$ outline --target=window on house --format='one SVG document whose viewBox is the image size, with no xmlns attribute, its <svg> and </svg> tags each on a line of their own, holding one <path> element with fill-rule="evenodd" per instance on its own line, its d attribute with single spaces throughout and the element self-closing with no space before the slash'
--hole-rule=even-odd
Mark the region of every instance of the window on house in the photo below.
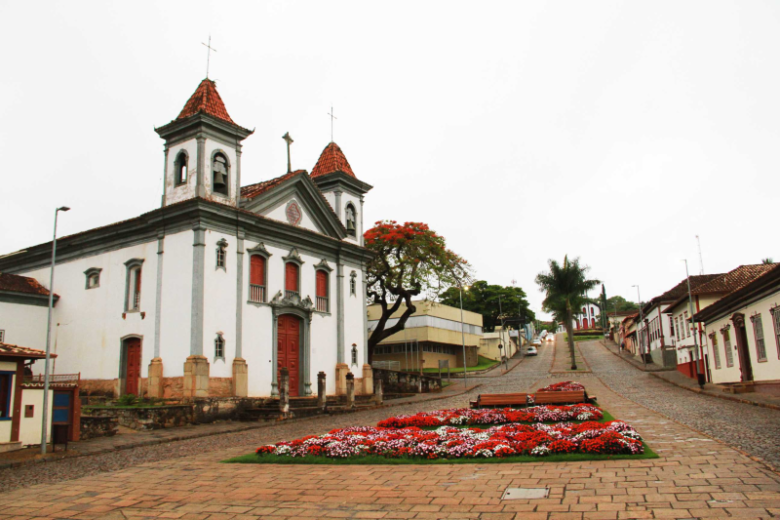
<svg viewBox="0 0 780 520">
<path fill-rule="evenodd" d="M 299 265 L 293 262 L 287 262 L 285 265 L 285 285 L 286 297 L 289 297 L 293 295 L 299 295 Z"/>
<path fill-rule="evenodd" d="M 356 228 L 356 212 L 354 207 L 351 203 L 347 203 L 345 210 L 345 225 L 347 232 L 350 236 L 356 236 L 357 229 Z"/>
<path fill-rule="evenodd" d="M 140 310 L 140 304 L 142 280 L 142 265 L 143 260 L 139 259 L 133 259 L 125 263 L 127 267 L 126 292 L 126 300 L 125 311 L 136 311 Z"/>
<path fill-rule="evenodd" d="M 355 271 L 352 271 L 350 275 L 350 293 L 352 296 L 356 296 L 356 292 L 357 284 L 356 279 L 357 275 Z"/>
<path fill-rule="evenodd" d="M 213 184 L 213 192 L 228 195 L 228 186 L 229 172 L 227 159 L 224 154 L 218 153 L 214 155 L 212 164 Z"/>
<path fill-rule="evenodd" d="M 733 367 L 733 353 L 731 347 L 730 338 L 730 334 L 728 328 L 721 329 L 721 332 L 723 337 L 725 353 L 726 357 L 726 367 Z"/>
<path fill-rule="evenodd" d="M 222 333 L 218 333 L 215 339 L 215 359 L 223 359 L 224 361 L 225 355 L 225 341 Z"/>
<path fill-rule="evenodd" d="M 763 330 L 762 317 L 759 313 L 751 317 L 754 331 L 754 336 L 756 347 L 757 361 L 764 362 L 767 360 Z"/>
<path fill-rule="evenodd" d="M 689 320 L 689 316 L 687 311 L 685 311 L 684 314 L 684 318 L 683 322 L 685 330 L 685 338 L 689 338 L 691 334 L 691 326 Z"/>
<path fill-rule="evenodd" d="M 11 416 L 11 399 L 13 376 L 13 372 L 0 372 L 0 420 L 9 419 Z"/>
<path fill-rule="evenodd" d="M 675 338 L 679 338 L 679 321 L 678 317 L 674 317 L 674 324 L 672 330 L 672 334 L 673 334 Z"/>
<path fill-rule="evenodd" d="M 226 250 L 228 243 L 224 238 L 217 242 L 216 257 L 216 268 L 220 268 L 226 271 Z"/>
<path fill-rule="evenodd" d="M 266 257 L 259 255 L 252 255 L 250 258 L 250 296 L 249 300 L 252 302 L 266 302 Z"/>
<path fill-rule="evenodd" d="M 178 185 L 183 184 L 187 182 L 188 174 L 188 157 L 186 152 L 182 151 L 177 155 L 174 165 L 175 184 Z"/>
<path fill-rule="evenodd" d="M 91 268 L 85 271 L 86 281 L 85 289 L 93 289 L 99 287 L 100 283 L 100 278 L 101 268 Z"/>
<path fill-rule="evenodd" d="M 776 306 L 769 310 L 772 317 L 774 332 L 776 342 L 777 354 L 779 360 L 780 358 L 780 307 Z"/>
<path fill-rule="evenodd" d="M 717 336 L 715 332 L 709 335 L 710 339 L 710 343 L 716 369 L 721 369 L 721 362 L 719 352 L 719 347 L 717 341 Z"/>
<path fill-rule="evenodd" d="M 324 270 L 320 269 L 316 271 L 316 310 L 322 312 L 329 312 L 328 273 Z"/>
</svg>

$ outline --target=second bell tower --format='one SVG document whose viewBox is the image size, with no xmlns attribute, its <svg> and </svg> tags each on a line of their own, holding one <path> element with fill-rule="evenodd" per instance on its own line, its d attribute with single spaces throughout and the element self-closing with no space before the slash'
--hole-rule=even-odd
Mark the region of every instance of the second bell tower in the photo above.
<svg viewBox="0 0 780 520">
<path fill-rule="evenodd" d="M 229 115 L 213 81 L 204 79 L 190 98 L 176 119 L 154 130 L 165 140 L 165 180 L 162 201 L 163 206 L 197 197 L 205 198 L 233 206 L 238 206 L 240 195 L 240 176 L 241 142 L 254 132 L 236 124 Z"/>
</svg>

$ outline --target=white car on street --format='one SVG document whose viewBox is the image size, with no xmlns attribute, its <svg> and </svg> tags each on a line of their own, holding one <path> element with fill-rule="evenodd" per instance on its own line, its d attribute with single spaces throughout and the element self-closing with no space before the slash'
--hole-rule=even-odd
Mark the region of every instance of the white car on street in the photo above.
<svg viewBox="0 0 780 520">
<path fill-rule="evenodd" d="M 526 355 L 531 356 L 536 356 L 538 353 L 536 347 L 532 346 L 529 346 L 526 351 Z"/>
</svg>

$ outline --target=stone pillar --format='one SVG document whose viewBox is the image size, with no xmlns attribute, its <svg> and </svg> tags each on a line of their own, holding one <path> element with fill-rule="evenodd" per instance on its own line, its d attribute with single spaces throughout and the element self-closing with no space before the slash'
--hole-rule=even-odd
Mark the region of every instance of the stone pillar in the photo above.
<svg viewBox="0 0 780 520">
<path fill-rule="evenodd" d="M 162 398 L 164 393 L 163 386 L 163 363 L 161 358 L 157 357 L 151 360 L 148 370 L 148 397 L 153 398 Z"/>
<path fill-rule="evenodd" d="M 349 371 L 349 366 L 344 363 L 340 363 L 336 365 L 336 395 L 346 395 L 346 378 Z"/>
<path fill-rule="evenodd" d="M 190 355 L 187 359 L 184 365 L 183 392 L 185 397 L 207 397 L 209 393 L 209 374 L 210 366 L 206 357 L 201 355 Z"/>
<path fill-rule="evenodd" d="M 363 395 L 372 395 L 374 387 L 373 378 L 373 371 L 371 365 L 367 364 L 363 364 L 363 387 L 362 391 Z"/>
<path fill-rule="evenodd" d="M 320 408 L 325 409 L 327 405 L 326 388 L 326 376 L 325 372 L 321 371 L 318 374 L 318 405 Z"/>
<path fill-rule="evenodd" d="M 232 395 L 236 397 L 248 397 L 248 367 L 246 361 L 242 358 L 235 358 L 232 367 Z"/>
<path fill-rule="evenodd" d="M 280 411 L 283 417 L 287 417 L 289 413 L 289 371 L 285 366 L 280 370 L 279 391 L 279 403 Z"/>
<path fill-rule="evenodd" d="M 383 393 L 382 378 L 375 378 L 373 383 L 374 401 L 378 404 L 383 404 Z"/>
<path fill-rule="evenodd" d="M 346 375 L 346 405 L 348 409 L 353 409 L 355 406 L 355 389 L 354 376 L 350 371 Z"/>
</svg>

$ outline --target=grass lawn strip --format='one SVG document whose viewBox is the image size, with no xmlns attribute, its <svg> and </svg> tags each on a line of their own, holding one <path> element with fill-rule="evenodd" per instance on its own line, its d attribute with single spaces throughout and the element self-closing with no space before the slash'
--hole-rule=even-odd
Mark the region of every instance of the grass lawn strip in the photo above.
<svg viewBox="0 0 780 520">
<path fill-rule="evenodd" d="M 467 372 L 470 372 L 486 370 L 494 367 L 498 365 L 499 361 L 484 357 L 480 355 L 479 360 L 477 365 L 472 367 L 467 367 Z M 440 370 L 439 368 L 424 368 L 422 372 L 428 374 L 432 373 L 439 374 Z M 463 373 L 463 367 L 455 367 L 449 369 L 451 374 Z M 446 370 L 442 370 L 442 374 L 446 374 Z"/>
</svg>

